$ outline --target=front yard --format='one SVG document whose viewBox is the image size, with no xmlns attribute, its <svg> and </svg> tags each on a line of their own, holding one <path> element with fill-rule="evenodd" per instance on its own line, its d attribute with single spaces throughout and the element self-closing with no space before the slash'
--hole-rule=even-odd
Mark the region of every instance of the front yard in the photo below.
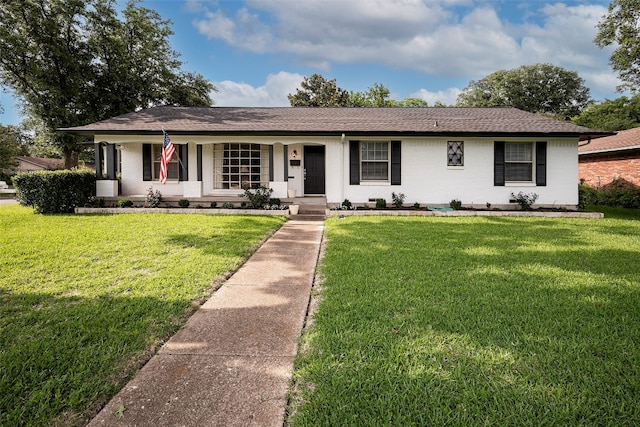
<svg viewBox="0 0 640 427">
<path fill-rule="evenodd" d="M 595 220 L 575 219 L 475 217 L 445 218 L 350 217 L 326 220 L 328 245 L 320 268 L 324 279 L 312 327 L 303 336 L 294 374 L 296 388 L 286 423 L 297 426 L 340 425 L 640 425 L 640 354 L 640 217 L 637 211 L 606 210 L 615 217 Z M 119 215 L 35 215 L 20 206 L 0 206 L 0 425 L 82 425 L 180 325 L 225 274 L 235 269 L 259 242 L 279 227 L 283 217 L 139 214 Z"/>
<path fill-rule="evenodd" d="M 0 426 L 34 425 L 82 425 L 111 395 L 115 394 L 159 346 L 178 329 L 215 284 L 240 265 L 259 243 L 283 224 L 283 217 L 142 214 L 81 216 L 71 215 L 34 215 L 30 209 L 14 205 L 0 206 Z"/>
<path fill-rule="evenodd" d="M 296 389 L 288 421 L 293 426 L 344 425 L 532 425 L 640 425 L 640 216 L 624 219 L 474 218 L 421 218 L 351 217 L 327 220 L 327 250 L 320 269 L 325 278 L 314 323 L 303 338 L 294 373 Z"/>
</svg>

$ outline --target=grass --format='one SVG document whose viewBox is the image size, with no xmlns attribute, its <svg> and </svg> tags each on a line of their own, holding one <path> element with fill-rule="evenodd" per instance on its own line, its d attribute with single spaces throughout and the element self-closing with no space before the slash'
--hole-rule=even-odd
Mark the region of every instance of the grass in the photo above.
<svg viewBox="0 0 640 427">
<path fill-rule="evenodd" d="M 237 268 L 262 240 L 280 226 L 285 219 L 279 217 L 139 214 L 82 216 L 68 215 L 35 215 L 30 209 L 14 206 L 0 206 L 0 425 L 83 425 L 126 381 L 155 350 L 183 324 L 186 318 L 211 291 L 215 281 Z"/>
<path fill-rule="evenodd" d="M 375 425 L 416 425 L 619 426 L 640 424 L 640 217 L 614 209 L 601 220 L 532 218 L 415 218 L 353 217 L 326 220 L 327 244 L 320 271 L 324 277 L 320 303 L 295 364 L 293 405 L 287 421 L 292 426 Z"/>
</svg>

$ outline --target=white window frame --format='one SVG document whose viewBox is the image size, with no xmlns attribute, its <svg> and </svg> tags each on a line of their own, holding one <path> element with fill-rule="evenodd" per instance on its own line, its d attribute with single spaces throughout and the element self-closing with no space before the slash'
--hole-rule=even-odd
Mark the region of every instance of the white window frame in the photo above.
<svg viewBox="0 0 640 427">
<path fill-rule="evenodd" d="M 389 183 L 391 178 L 391 141 L 361 141 L 359 149 L 360 151 L 360 183 Z M 365 177 L 364 172 L 364 163 L 368 164 L 377 163 L 379 164 L 386 163 L 386 171 L 387 179 L 374 179 Z M 374 148 L 373 151 L 367 151 L 373 154 L 374 159 L 370 159 L 369 156 L 365 159 L 364 151 L 368 144 L 374 144 L 374 147 L 381 144 L 386 144 L 386 159 L 376 159 L 375 153 L 384 153 L 384 150 L 377 150 Z"/>
<path fill-rule="evenodd" d="M 242 190 L 244 186 L 254 188 L 260 186 L 268 186 L 269 167 L 268 148 L 262 144 L 246 142 L 235 142 L 231 143 L 214 144 L 214 163 L 214 180 L 213 184 L 214 190 Z"/>
<path fill-rule="evenodd" d="M 530 141 L 506 141 L 505 144 L 504 160 L 505 168 L 505 183 L 533 183 L 536 175 L 535 168 L 536 163 L 535 154 L 536 156 L 535 147 L 535 143 Z M 523 164 L 530 165 L 530 174 L 529 178 L 524 180 L 510 179 L 509 174 L 508 165 Z M 508 157 L 508 146 L 512 147 L 517 145 L 520 146 L 529 146 L 529 158 L 509 160 Z"/>
<path fill-rule="evenodd" d="M 153 165 L 152 170 L 152 180 L 159 181 L 160 177 L 159 178 L 162 153 L 163 144 L 152 144 L 152 161 Z M 178 147 L 174 145 L 176 151 L 167 166 L 167 181 L 179 182 L 179 174 Z"/>
</svg>

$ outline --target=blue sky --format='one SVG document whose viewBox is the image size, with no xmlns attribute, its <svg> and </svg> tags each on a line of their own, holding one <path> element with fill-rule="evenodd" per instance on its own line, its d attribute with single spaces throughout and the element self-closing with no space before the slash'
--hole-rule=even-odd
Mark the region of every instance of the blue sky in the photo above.
<svg viewBox="0 0 640 427">
<path fill-rule="evenodd" d="M 551 2 L 547 1 L 398 0 L 143 0 L 141 5 L 157 10 L 163 18 L 173 20 L 171 43 L 184 63 L 183 70 L 200 73 L 220 90 L 212 95 L 217 106 L 288 106 L 287 94 L 294 92 L 304 77 L 318 72 L 328 79 L 336 79 L 338 86 L 351 91 L 364 91 L 377 82 L 389 88 L 393 99 L 412 97 L 424 98 L 431 106 L 437 100 L 453 105 L 459 92 L 473 80 L 477 80 L 499 69 L 512 69 L 526 64 L 549 63 L 580 73 L 595 100 L 611 99 L 622 96 L 614 90 L 619 83 L 608 64 L 611 49 L 600 50 L 593 42 L 598 21 L 606 11 L 609 2 L 600 0 Z M 21 119 L 10 93 L 4 92 L 0 98 L 5 113 L 0 115 L 0 124 L 18 124 Z"/>
</svg>

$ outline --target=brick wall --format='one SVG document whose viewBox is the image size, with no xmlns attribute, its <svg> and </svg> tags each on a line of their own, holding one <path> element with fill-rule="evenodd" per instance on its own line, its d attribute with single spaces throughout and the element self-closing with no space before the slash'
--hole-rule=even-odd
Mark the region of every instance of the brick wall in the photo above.
<svg viewBox="0 0 640 427">
<path fill-rule="evenodd" d="M 617 178 L 622 178 L 636 185 L 640 186 L 640 152 L 634 152 L 636 153 L 623 154 L 581 155 L 579 158 L 578 172 L 580 180 L 584 179 L 586 183 L 596 188 L 609 183 Z"/>
</svg>

